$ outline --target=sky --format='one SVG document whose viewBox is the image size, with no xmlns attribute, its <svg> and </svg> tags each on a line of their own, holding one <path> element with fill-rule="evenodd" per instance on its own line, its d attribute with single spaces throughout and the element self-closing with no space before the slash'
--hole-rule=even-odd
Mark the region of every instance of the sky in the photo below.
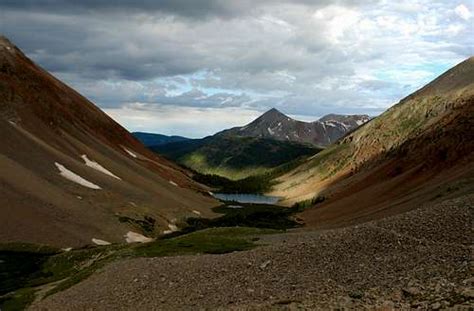
<svg viewBox="0 0 474 311">
<path fill-rule="evenodd" d="M 474 5 L 472 0 L 448 1 L 424 0 L 237 0 L 144 0 L 140 1 L 126 0 L 0 0 L 0 31 L 37 63 L 88 98 L 130 131 L 143 131 L 191 137 L 202 137 L 230 127 L 244 125 L 265 111 L 273 107 L 296 118 L 311 121 L 329 113 L 377 115 L 453 66 L 474 54 Z"/>
</svg>

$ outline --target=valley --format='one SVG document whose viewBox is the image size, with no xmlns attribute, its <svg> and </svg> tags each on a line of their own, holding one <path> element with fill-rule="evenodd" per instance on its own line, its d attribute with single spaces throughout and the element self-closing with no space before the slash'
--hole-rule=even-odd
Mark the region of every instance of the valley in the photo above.
<svg viewBox="0 0 474 311">
<path fill-rule="evenodd" d="M 442 309 L 471 310 L 474 305 L 473 257 L 474 177 L 474 56 L 466 59 L 417 91 L 407 96 L 378 116 L 329 114 L 310 122 L 298 121 L 273 108 L 246 125 L 223 130 L 200 139 L 140 132 L 131 133 L 87 99 L 36 64 L 7 38 L 0 37 L 0 277 L 0 310 L 182 310 L 205 309 L 217 310 Z"/>
</svg>

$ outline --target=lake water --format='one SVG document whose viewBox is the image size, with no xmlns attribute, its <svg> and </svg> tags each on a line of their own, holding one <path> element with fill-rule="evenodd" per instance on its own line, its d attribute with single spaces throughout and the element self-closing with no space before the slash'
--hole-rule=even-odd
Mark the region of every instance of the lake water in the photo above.
<svg viewBox="0 0 474 311">
<path fill-rule="evenodd" d="M 233 201 L 241 203 L 267 204 L 276 204 L 280 198 L 278 197 L 272 196 L 268 196 L 257 194 L 235 194 L 217 193 L 213 193 L 214 197 L 220 200 L 227 201 Z"/>
</svg>

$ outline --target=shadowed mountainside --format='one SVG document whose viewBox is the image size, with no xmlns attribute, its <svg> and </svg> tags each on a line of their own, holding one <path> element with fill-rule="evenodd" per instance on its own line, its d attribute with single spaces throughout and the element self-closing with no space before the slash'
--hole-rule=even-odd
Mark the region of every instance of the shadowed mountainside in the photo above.
<svg viewBox="0 0 474 311">
<path fill-rule="evenodd" d="M 136 138 L 144 145 L 148 147 L 156 146 L 171 143 L 190 140 L 189 139 L 189 138 L 184 137 L 180 136 L 170 136 L 159 134 L 148 133 L 142 132 L 133 132 L 132 135 Z"/>
</svg>

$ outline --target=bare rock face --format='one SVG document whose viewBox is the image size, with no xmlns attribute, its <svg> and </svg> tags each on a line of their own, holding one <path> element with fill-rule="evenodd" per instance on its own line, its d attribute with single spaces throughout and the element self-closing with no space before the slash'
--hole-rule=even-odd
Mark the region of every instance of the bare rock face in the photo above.
<svg viewBox="0 0 474 311">
<path fill-rule="evenodd" d="M 306 143 L 323 146 L 328 145 L 336 141 L 347 133 L 355 129 L 369 120 L 369 116 L 365 115 L 343 115 L 329 114 L 318 120 L 313 122 L 306 122 L 295 120 L 282 113 L 276 109 L 272 108 L 261 116 L 246 126 L 229 129 L 217 134 L 221 135 L 268 138 L 283 141 L 289 141 L 302 143 Z"/>
</svg>

